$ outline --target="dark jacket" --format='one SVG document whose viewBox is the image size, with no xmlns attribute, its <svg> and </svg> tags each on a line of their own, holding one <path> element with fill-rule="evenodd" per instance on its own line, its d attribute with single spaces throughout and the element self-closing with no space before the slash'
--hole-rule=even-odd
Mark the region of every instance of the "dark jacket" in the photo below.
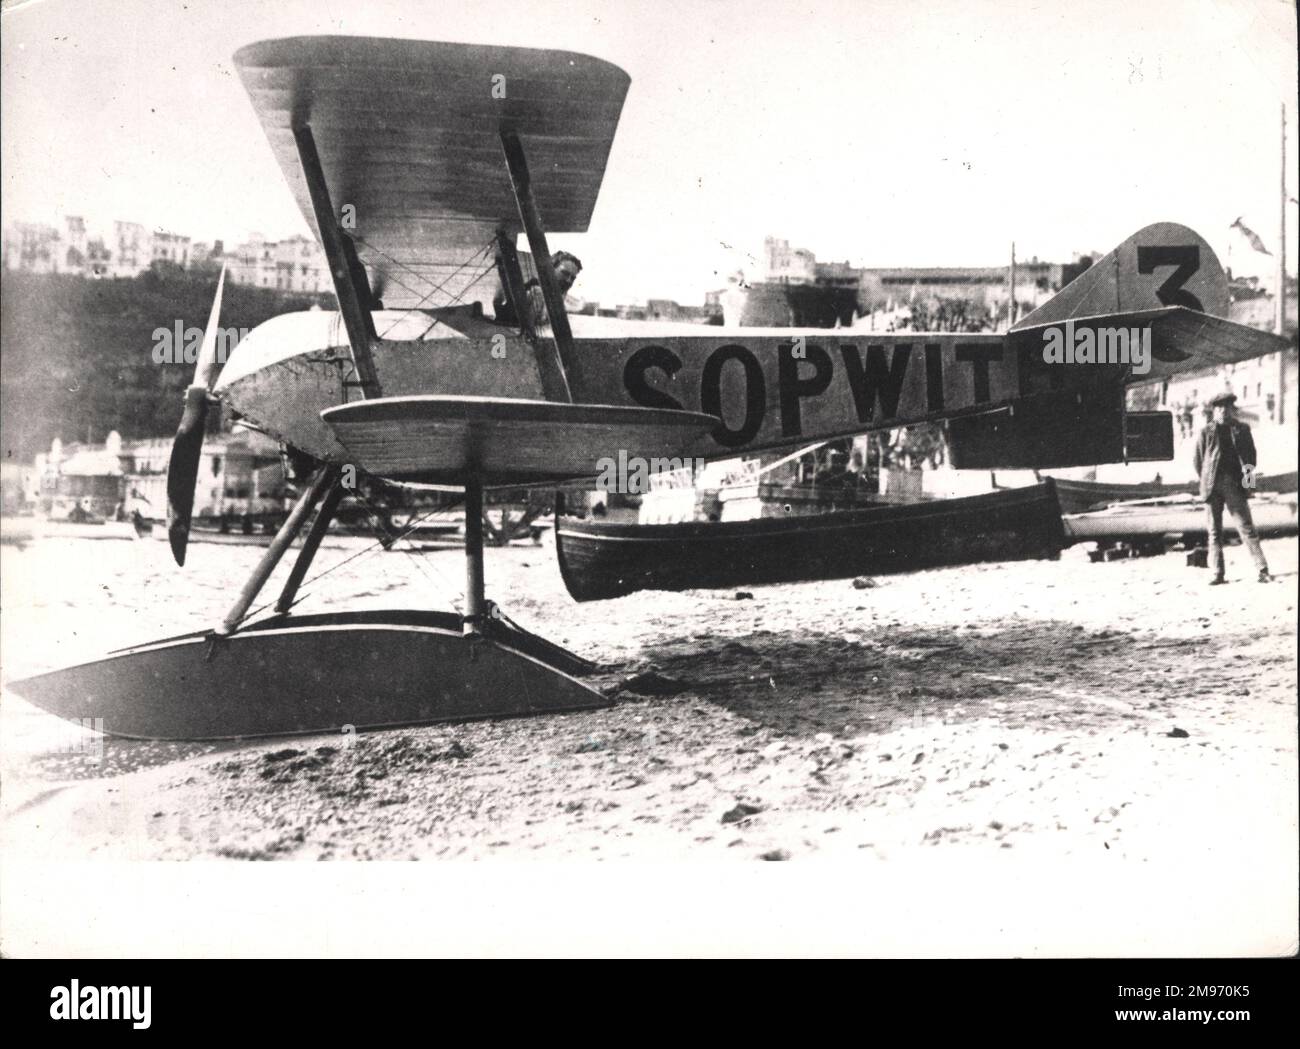
<svg viewBox="0 0 1300 1049">
<path fill-rule="evenodd" d="M 1221 451 L 1217 425 L 1211 422 L 1202 429 L 1196 441 L 1193 463 L 1199 478 L 1199 491 L 1202 499 L 1208 499 L 1213 490 L 1221 458 Z M 1257 463 L 1257 454 L 1249 426 L 1238 420 L 1228 424 L 1236 454 L 1243 466 L 1255 467 Z M 1239 487 L 1244 487 L 1239 476 L 1236 480 Z"/>
</svg>

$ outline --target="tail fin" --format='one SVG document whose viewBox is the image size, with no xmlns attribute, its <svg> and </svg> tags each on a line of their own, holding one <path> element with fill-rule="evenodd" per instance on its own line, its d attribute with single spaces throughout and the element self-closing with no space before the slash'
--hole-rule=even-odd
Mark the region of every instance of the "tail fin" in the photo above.
<svg viewBox="0 0 1300 1049">
<path fill-rule="evenodd" d="M 1011 330 L 1090 316 L 1125 313 L 1170 306 L 1182 306 L 1219 317 L 1227 317 L 1229 299 L 1227 279 L 1211 246 L 1190 228 L 1174 223 L 1156 223 L 1143 228 L 1080 274 L 1051 299 L 1018 321 Z"/>
</svg>

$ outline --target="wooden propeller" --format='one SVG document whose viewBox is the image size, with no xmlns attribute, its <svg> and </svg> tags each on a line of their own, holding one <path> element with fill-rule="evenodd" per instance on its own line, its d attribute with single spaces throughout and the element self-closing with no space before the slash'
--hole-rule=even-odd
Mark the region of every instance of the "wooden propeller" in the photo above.
<svg viewBox="0 0 1300 1049">
<path fill-rule="evenodd" d="M 219 367 L 216 357 L 216 338 L 226 270 L 223 266 L 198 357 L 194 379 L 185 392 L 183 412 L 169 460 L 167 485 L 169 542 L 177 565 L 184 565 L 191 523 L 195 492 L 209 407 L 212 402 L 210 391 Z"/>
</svg>

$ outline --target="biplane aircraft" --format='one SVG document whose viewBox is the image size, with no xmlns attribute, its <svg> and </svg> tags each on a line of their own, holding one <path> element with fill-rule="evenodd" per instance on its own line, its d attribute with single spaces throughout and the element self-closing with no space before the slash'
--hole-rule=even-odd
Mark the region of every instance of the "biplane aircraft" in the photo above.
<svg viewBox="0 0 1300 1049">
<path fill-rule="evenodd" d="M 178 563 L 184 562 L 199 452 L 210 406 L 217 401 L 312 465 L 310 482 L 221 624 L 11 684 L 14 691 L 65 719 L 101 718 L 107 734 L 138 738 L 209 739 L 334 731 L 602 706 L 609 701 L 579 680 L 592 664 L 512 624 L 485 596 L 481 512 L 484 489 L 552 484 L 597 475 L 601 456 L 725 458 L 923 421 L 945 420 L 955 467 L 1050 467 L 1172 457 L 1172 417 L 1125 411 L 1125 387 L 1136 378 L 1129 363 L 1045 363 L 1044 332 L 1069 320 L 1075 332 L 1149 328 L 1153 360 L 1144 380 L 1274 352 L 1280 339 L 1227 321 L 1227 282 L 1210 246 L 1188 228 L 1165 222 L 1141 230 L 1005 334 L 716 329 L 568 315 L 549 265 L 535 267 L 550 324 L 538 327 L 527 308 L 517 236 L 525 234 L 533 260 L 550 260 L 546 231 L 587 231 L 630 80 L 620 68 L 593 57 L 558 51 L 365 38 L 306 37 L 263 41 L 239 50 L 234 61 L 282 171 L 328 257 L 339 310 L 292 313 L 267 321 L 243 339 L 218 376 L 211 338 L 205 338 L 168 472 L 171 541 Z M 348 467 L 381 479 L 464 489 L 466 534 L 465 614 L 426 611 L 294 613 L 297 592 L 341 498 Z M 308 531 L 271 613 L 259 619 L 248 610 L 302 529 Z M 506 328 L 486 312 L 499 281 L 520 323 Z M 218 324 L 220 284 L 208 331 Z"/>
</svg>

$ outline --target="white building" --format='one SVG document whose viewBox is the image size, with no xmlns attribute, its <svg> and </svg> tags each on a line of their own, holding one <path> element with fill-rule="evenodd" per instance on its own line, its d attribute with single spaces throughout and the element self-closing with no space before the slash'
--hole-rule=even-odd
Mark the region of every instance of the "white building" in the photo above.
<svg viewBox="0 0 1300 1049">
<path fill-rule="evenodd" d="M 61 272 L 85 274 L 88 260 L 88 238 L 84 218 L 80 216 L 66 216 L 60 254 Z"/>
<path fill-rule="evenodd" d="M 327 262 L 323 251 L 314 239 L 301 235 L 285 239 L 275 245 L 277 276 L 276 287 L 283 291 L 307 293 L 315 293 L 327 291 L 333 287 Z"/>
<path fill-rule="evenodd" d="M 277 443 L 249 430 L 239 429 L 232 433 L 214 434 L 203 442 L 193 513 L 199 517 L 280 512 L 284 506 L 285 486 L 283 469 Z M 123 442 L 121 453 L 124 497 L 128 512 L 137 509 L 146 517 L 160 519 L 166 516 L 167 498 L 166 491 L 167 471 L 173 443 L 172 436 Z"/>
<path fill-rule="evenodd" d="M 45 514 L 63 519 L 76 507 L 105 518 L 139 511 L 145 518 L 164 519 L 167 511 L 167 472 L 174 439 L 170 437 L 124 440 L 114 431 L 103 444 L 64 444 L 56 437 L 49 452 L 37 455 L 30 475 L 33 481 L 21 494 L 22 501 L 34 501 Z M 194 514 L 200 517 L 238 516 L 244 514 L 277 513 L 284 509 L 285 481 L 277 443 L 261 435 L 241 428 L 232 433 L 217 433 L 204 441 L 196 487 Z"/>
<path fill-rule="evenodd" d="M 235 283 L 295 293 L 317 293 L 330 290 L 332 286 L 329 269 L 322 250 L 312 238 L 296 236 L 279 241 L 268 241 L 259 233 L 252 233 L 248 240 L 235 247 L 227 256 L 229 278 Z"/>
<path fill-rule="evenodd" d="M 19 270 L 38 273 L 61 273 L 60 257 L 62 245 L 60 233 L 55 227 L 40 223 L 17 222 L 5 229 L 3 235 L 3 261 L 5 270 Z"/>
<path fill-rule="evenodd" d="M 117 220 L 109 237 L 91 235 L 82 216 L 66 216 L 63 231 L 49 224 L 17 222 L 3 230 L 3 268 L 38 273 L 66 273 L 94 277 L 132 278 L 148 271 L 153 263 L 164 263 L 187 269 L 209 269 L 225 263 L 232 283 L 298 294 L 318 294 L 332 290 L 330 271 L 323 252 L 314 239 L 301 235 L 270 242 L 257 232 L 229 252 L 222 251 L 222 243 L 193 242 L 189 236 L 160 229 L 152 232 L 141 223 Z"/>
<path fill-rule="evenodd" d="M 109 262 L 109 271 L 113 277 L 135 277 L 149 269 L 152 259 L 152 237 L 146 227 L 139 223 L 118 220 L 114 222 L 114 234 L 110 246 L 111 258 Z"/>
<path fill-rule="evenodd" d="M 808 284 L 815 283 L 817 265 L 815 255 L 806 249 L 792 248 L 787 240 L 768 236 L 764 240 L 764 280 L 785 283 Z"/>
<path fill-rule="evenodd" d="M 182 268 L 188 268 L 190 261 L 190 237 L 159 230 L 154 232 L 150 238 L 150 246 L 149 257 L 151 262 L 163 262 L 172 264 Z"/>
</svg>

